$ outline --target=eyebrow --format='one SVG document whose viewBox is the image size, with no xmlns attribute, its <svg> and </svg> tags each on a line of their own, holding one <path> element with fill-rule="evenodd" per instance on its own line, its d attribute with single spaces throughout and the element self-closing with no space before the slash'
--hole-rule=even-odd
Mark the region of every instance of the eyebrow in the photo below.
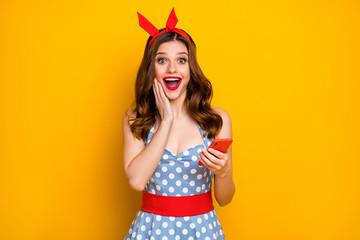
<svg viewBox="0 0 360 240">
<path fill-rule="evenodd" d="M 167 55 L 167 53 L 163 52 L 157 52 L 156 55 L 162 54 Z M 188 55 L 186 52 L 178 52 L 177 55 L 185 54 Z"/>
</svg>

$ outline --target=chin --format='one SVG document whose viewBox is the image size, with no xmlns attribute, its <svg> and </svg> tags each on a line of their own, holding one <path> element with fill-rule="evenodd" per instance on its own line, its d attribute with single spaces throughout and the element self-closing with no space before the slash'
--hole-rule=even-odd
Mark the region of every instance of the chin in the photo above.
<svg viewBox="0 0 360 240">
<path fill-rule="evenodd" d="M 170 101 L 173 100 L 179 99 L 183 94 L 187 94 L 183 91 L 181 91 L 173 92 L 174 91 L 168 92 L 170 91 L 165 91 L 165 94 L 166 96 Z"/>
<path fill-rule="evenodd" d="M 179 98 L 180 95 L 176 93 L 172 92 L 168 93 L 170 92 L 166 92 L 165 94 L 168 99 L 171 100 L 177 100 L 175 99 Z"/>
</svg>

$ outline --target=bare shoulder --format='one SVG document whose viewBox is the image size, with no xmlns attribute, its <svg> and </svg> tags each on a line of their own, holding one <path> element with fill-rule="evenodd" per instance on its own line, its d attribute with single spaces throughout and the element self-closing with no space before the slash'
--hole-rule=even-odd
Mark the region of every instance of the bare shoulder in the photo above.
<svg viewBox="0 0 360 240">
<path fill-rule="evenodd" d="M 129 125 L 129 120 L 135 117 L 136 115 L 135 111 L 132 109 L 127 109 L 123 116 L 123 125 Z"/>
<path fill-rule="evenodd" d="M 228 112 L 225 110 L 221 108 L 213 106 L 210 107 L 216 112 L 216 113 L 220 115 L 223 121 L 223 125 L 221 130 L 218 136 L 216 137 L 232 137 L 232 133 L 231 118 Z"/>
<path fill-rule="evenodd" d="M 143 147 L 144 142 L 143 141 L 143 140 L 136 138 L 131 128 L 131 125 L 134 120 L 135 116 L 136 118 L 136 113 L 131 109 L 129 110 L 128 110 L 124 113 L 123 118 L 122 124 L 123 132 L 124 146 L 126 146 L 128 148 L 132 148 L 132 146 L 137 146 Z"/>
<path fill-rule="evenodd" d="M 211 106 L 211 107 L 215 112 L 221 116 L 224 123 L 231 123 L 231 118 L 228 112 L 225 110 L 221 108 L 215 106 Z"/>
</svg>

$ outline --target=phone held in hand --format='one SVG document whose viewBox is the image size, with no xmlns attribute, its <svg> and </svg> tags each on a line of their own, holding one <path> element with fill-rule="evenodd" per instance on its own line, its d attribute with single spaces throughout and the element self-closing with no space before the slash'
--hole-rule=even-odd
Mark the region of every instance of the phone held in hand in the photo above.
<svg viewBox="0 0 360 240">
<path fill-rule="evenodd" d="M 212 148 L 221 152 L 224 153 L 226 152 L 233 140 L 231 139 L 233 138 L 221 138 L 217 139 L 214 139 L 208 148 Z M 202 162 L 199 161 L 198 164 L 199 166 L 203 166 Z"/>
</svg>

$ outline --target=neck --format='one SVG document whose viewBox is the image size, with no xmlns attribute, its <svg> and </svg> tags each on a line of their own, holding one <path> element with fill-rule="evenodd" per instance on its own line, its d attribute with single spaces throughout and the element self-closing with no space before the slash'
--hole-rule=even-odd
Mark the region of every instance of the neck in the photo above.
<svg viewBox="0 0 360 240">
<path fill-rule="evenodd" d="M 175 119 L 179 119 L 187 115 L 188 115 L 188 111 L 187 107 L 185 103 L 185 99 L 186 95 L 184 95 L 180 97 L 179 98 L 174 100 L 170 100 L 170 103 L 174 116 Z"/>
</svg>

